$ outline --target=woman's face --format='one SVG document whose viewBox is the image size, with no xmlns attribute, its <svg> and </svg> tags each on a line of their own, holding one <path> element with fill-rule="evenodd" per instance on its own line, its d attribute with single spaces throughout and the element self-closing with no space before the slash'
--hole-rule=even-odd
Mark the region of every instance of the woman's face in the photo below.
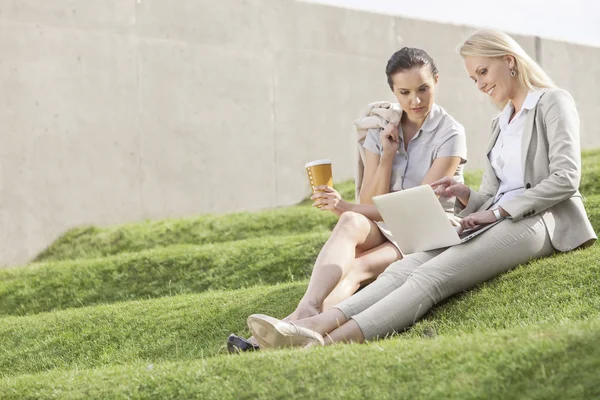
<svg viewBox="0 0 600 400">
<path fill-rule="evenodd" d="M 433 106 L 434 100 L 435 86 L 438 80 L 438 76 L 433 76 L 428 65 L 421 67 L 416 67 L 408 70 L 404 70 L 392 75 L 393 91 L 402 109 L 408 116 L 412 120 L 421 120 L 425 118 Z"/>
<path fill-rule="evenodd" d="M 514 69 L 514 59 L 511 57 L 484 57 L 466 56 L 464 59 L 465 66 L 470 77 L 476 83 L 478 90 L 490 96 L 494 103 L 501 104 L 511 97 L 517 80 L 510 75 L 511 69 Z"/>
</svg>

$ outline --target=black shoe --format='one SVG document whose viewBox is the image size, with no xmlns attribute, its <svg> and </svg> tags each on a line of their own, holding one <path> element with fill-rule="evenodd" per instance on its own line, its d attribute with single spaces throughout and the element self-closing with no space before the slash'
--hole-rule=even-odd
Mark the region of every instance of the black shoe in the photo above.
<svg viewBox="0 0 600 400">
<path fill-rule="evenodd" d="M 237 354 L 241 352 L 252 351 L 256 351 L 260 349 L 259 346 L 253 344 L 246 339 L 238 336 L 232 333 L 228 338 L 227 343 L 227 348 L 230 354 Z"/>
</svg>

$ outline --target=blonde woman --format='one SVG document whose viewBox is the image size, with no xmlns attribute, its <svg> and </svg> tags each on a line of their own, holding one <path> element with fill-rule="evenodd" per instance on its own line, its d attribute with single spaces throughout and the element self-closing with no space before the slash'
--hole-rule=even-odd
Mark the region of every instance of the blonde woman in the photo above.
<svg viewBox="0 0 600 400">
<path fill-rule="evenodd" d="M 319 206 L 321 210 L 334 212 L 340 218 L 330 237 L 319 253 L 312 272 L 307 290 L 296 309 L 286 320 L 292 321 L 313 316 L 348 298 L 362 286 L 372 281 L 393 262 L 400 259 L 402 255 L 391 235 L 384 227 L 374 222 L 383 220 L 371 200 L 374 196 L 434 182 L 445 176 L 463 182 L 462 168 L 466 160 L 466 139 L 463 126 L 458 123 L 441 107 L 434 103 L 436 86 L 439 79 L 438 71 L 433 59 L 424 50 L 405 47 L 392 55 L 386 66 L 387 83 L 397 99 L 402 112 L 397 125 L 390 123 L 383 129 L 370 129 L 364 141 L 365 155 L 365 166 L 360 193 L 360 205 L 345 202 L 333 188 L 317 187 L 323 191 L 313 195 L 314 206 Z M 253 342 L 232 334 L 228 339 L 227 346 L 230 352 L 255 350 L 259 347 Z M 452 216 L 453 202 L 442 198 L 441 203 L 449 212 L 454 223 L 457 219 Z"/>
<path fill-rule="evenodd" d="M 471 35 L 459 48 L 467 71 L 479 91 L 490 97 L 495 103 L 504 105 L 502 113 L 493 121 L 491 141 L 486 152 L 488 156 L 480 190 L 475 191 L 449 177 L 430 184 L 440 196 L 456 196 L 456 210 L 463 218 L 461 224 L 464 229 L 505 219 L 484 233 L 465 243 L 453 247 L 412 254 L 394 263 L 372 284 L 347 300 L 319 315 L 290 324 L 264 315 L 253 315 L 248 318 L 249 327 L 263 347 L 274 347 L 355 342 L 384 337 L 392 332 L 405 330 L 438 302 L 536 258 L 549 256 L 556 252 L 564 252 L 593 243 L 597 238 L 586 214 L 578 188 L 580 180 L 579 118 L 574 101 L 568 92 L 557 88 L 539 65 L 535 63 L 513 39 L 501 32 L 482 30 Z"/>
</svg>

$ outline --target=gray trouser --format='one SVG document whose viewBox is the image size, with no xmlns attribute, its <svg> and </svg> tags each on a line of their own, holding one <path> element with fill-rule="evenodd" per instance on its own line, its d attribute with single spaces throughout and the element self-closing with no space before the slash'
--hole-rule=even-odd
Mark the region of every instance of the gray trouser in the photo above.
<svg viewBox="0 0 600 400">
<path fill-rule="evenodd" d="M 370 285 L 336 306 L 348 319 L 352 318 L 357 323 L 366 339 L 386 336 L 394 331 L 401 331 L 413 324 L 435 304 L 459 292 L 464 291 L 532 259 L 548 256 L 555 252 L 541 217 L 538 215 L 516 222 L 507 219 L 466 243 L 446 248 L 411 254 L 392 264 Z"/>
</svg>

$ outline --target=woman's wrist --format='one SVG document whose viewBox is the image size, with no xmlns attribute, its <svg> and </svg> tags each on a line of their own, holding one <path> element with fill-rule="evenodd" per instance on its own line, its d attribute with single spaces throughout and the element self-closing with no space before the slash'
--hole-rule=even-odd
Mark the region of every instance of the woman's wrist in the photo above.
<svg viewBox="0 0 600 400">
<path fill-rule="evenodd" d="M 380 165 L 383 164 L 391 166 L 395 157 L 395 153 L 385 154 L 387 153 L 382 153 L 382 154 L 380 157 Z"/>
<path fill-rule="evenodd" d="M 465 196 L 457 196 L 457 198 L 461 204 L 465 207 L 467 206 L 470 198 L 470 190 L 469 193 Z"/>
<path fill-rule="evenodd" d="M 341 213 L 348 211 L 352 211 L 353 205 L 355 204 L 351 203 L 350 203 L 342 199 L 339 203 L 337 207 Z"/>
<path fill-rule="evenodd" d="M 501 207 L 500 206 L 497 208 L 500 213 L 502 217 L 508 217 L 511 215 Z"/>
</svg>

